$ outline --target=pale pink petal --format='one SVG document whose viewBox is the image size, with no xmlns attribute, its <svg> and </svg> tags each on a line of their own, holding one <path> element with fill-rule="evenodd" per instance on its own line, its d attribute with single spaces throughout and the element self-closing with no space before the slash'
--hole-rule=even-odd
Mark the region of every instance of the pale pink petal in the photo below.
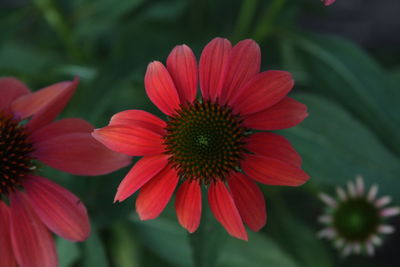
<svg viewBox="0 0 400 267">
<path fill-rule="evenodd" d="M 180 45 L 175 47 L 171 52 L 167 60 L 167 68 L 173 80 L 180 99 L 180 103 L 184 105 L 185 103 L 189 102 L 193 102 L 196 96 L 197 89 L 198 75 L 197 64 L 195 56 L 192 51 L 188 46 L 184 45 Z"/>
<path fill-rule="evenodd" d="M 380 198 L 375 201 L 375 206 L 379 208 L 383 207 L 391 202 L 391 197 L 389 196 L 384 196 Z"/>
<path fill-rule="evenodd" d="M 272 106 L 262 111 L 251 114 L 244 116 L 244 122 L 243 122 L 246 127 L 261 130 L 278 130 L 283 129 L 290 128 L 302 122 L 308 115 L 307 111 L 307 107 L 303 104 L 289 97 L 285 97 L 283 100 Z"/>
<path fill-rule="evenodd" d="M 306 182 L 310 178 L 304 171 L 299 168 L 285 162 L 271 158 L 255 155 L 248 154 L 242 162 L 242 168 L 247 175 L 252 178 L 259 182 L 270 185 L 300 186 Z"/>
<path fill-rule="evenodd" d="M 140 127 L 132 127 L 124 125 L 114 125 L 110 126 L 107 126 L 103 128 L 97 129 L 92 133 L 93 137 L 111 150 L 133 156 L 154 155 L 163 153 L 165 149 L 163 144 L 163 140 L 161 135 L 149 129 Z"/>
<path fill-rule="evenodd" d="M 259 187 L 252 180 L 248 178 L 244 175 L 240 173 L 233 173 L 228 180 L 229 187 L 230 189 L 236 205 L 243 220 L 253 231 L 258 231 L 265 226 L 267 217 L 265 201 L 264 196 Z"/>
<path fill-rule="evenodd" d="M 28 122 L 27 126 L 32 130 L 40 128 L 55 119 L 64 108 L 74 93 L 78 84 L 78 79 L 76 79 L 72 82 L 61 82 L 47 87 L 30 94 L 21 97 L 12 103 L 12 108 L 15 113 L 20 115 L 24 119 L 33 115 L 32 119 Z"/>
<path fill-rule="evenodd" d="M 155 61 L 149 64 L 145 76 L 145 86 L 147 94 L 151 101 L 165 114 L 170 116 L 176 114 L 176 110 L 180 109 L 180 101 L 179 96 L 172 79 L 168 71 L 161 62 Z"/>
<path fill-rule="evenodd" d="M 11 208 L 11 237 L 13 250 L 17 261 L 20 267 L 54 267 L 58 266 L 58 259 L 53 238 L 48 231 L 32 208 L 29 200 L 25 194 L 20 191 L 10 194 Z"/>
<path fill-rule="evenodd" d="M 110 150 L 93 138 L 90 133 L 72 133 L 63 135 L 40 142 L 35 148 L 35 150 L 32 155 L 51 167 L 70 173 L 78 175 L 103 175 L 119 169 L 131 163 L 130 157 Z"/>
<path fill-rule="evenodd" d="M 0 266 L 9 267 L 15 267 L 17 266 L 13 252 L 11 244 L 10 216 L 9 208 L 1 199 L 0 201 Z M 0 84 L 1 82 L 2 78 L 1 80 L 0 78 Z"/>
<path fill-rule="evenodd" d="M 20 81 L 14 78 L 10 77 L 2 77 L 4 78 L 0 78 L 0 110 L 8 110 L 11 105 L 13 101 L 20 97 L 29 93 L 30 92 L 28 88 Z"/>
<path fill-rule="evenodd" d="M 121 202 L 133 194 L 162 170 L 167 165 L 169 156 L 168 155 L 160 154 L 161 155 L 146 156 L 139 160 L 128 173 L 122 181 L 119 186 L 115 197 L 113 202 L 119 201 Z"/>
<path fill-rule="evenodd" d="M 87 211 L 83 203 L 73 194 L 64 188 L 42 177 L 32 175 L 24 179 L 23 185 L 33 209 L 42 221 L 51 231 L 60 236 L 71 241 L 83 241 L 87 239 L 90 233 L 90 226 Z"/>
<path fill-rule="evenodd" d="M 302 160 L 299 154 L 295 150 L 285 137 L 273 133 L 265 132 L 260 132 L 252 135 L 246 140 L 246 149 L 251 152 L 262 156 L 272 158 L 286 162 L 296 167 L 301 167 Z"/>
<path fill-rule="evenodd" d="M 224 78 L 223 87 L 221 91 L 221 103 L 226 103 L 231 104 L 230 100 L 236 95 L 238 90 L 247 82 L 260 71 L 261 58 L 261 54 L 260 49 L 258 45 L 255 41 L 248 39 L 241 41 L 232 48 L 224 73 Z"/>
<path fill-rule="evenodd" d="M 163 170 L 141 188 L 138 197 L 136 201 L 136 210 L 141 220 L 147 220 L 157 218 L 164 209 L 168 203 L 177 185 L 179 179 L 176 170 L 170 167 L 171 166 L 166 166 Z"/>
<path fill-rule="evenodd" d="M 388 207 L 390 208 L 386 208 L 380 211 L 381 216 L 386 217 L 390 217 L 395 216 L 400 214 L 400 207 Z"/>
<path fill-rule="evenodd" d="M 162 120 L 156 116 L 147 112 L 140 110 L 127 110 L 118 113 L 112 116 L 109 125 L 124 125 L 132 127 L 139 127 L 151 130 L 152 131 L 161 135 L 165 135 L 165 129 L 167 125 L 165 121 Z"/>
<path fill-rule="evenodd" d="M 208 200 L 210 208 L 214 215 L 217 220 L 221 223 L 228 233 L 234 237 L 247 241 L 248 240 L 248 236 L 241 217 L 239 212 L 236 206 L 233 198 L 223 182 L 217 179 L 216 181 L 212 182 L 208 190 Z"/>
<path fill-rule="evenodd" d="M 199 64 L 200 86 L 203 98 L 207 100 L 215 101 L 220 95 L 223 84 L 223 73 L 226 68 L 229 57 L 230 52 L 232 47 L 230 42 L 226 39 L 220 38 L 215 38 L 209 43 L 205 47 L 202 52 Z"/>
<path fill-rule="evenodd" d="M 323 5 L 328 6 L 334 3 L 336 0 L 320 0 L 325 4 Z"/>
<path fill-rule="evenodd" d="M 243 86 L 235 91 L 238 92 L 230 99 L 230 103 L 236 112 L 242 115 L 246 115 L 259 112 L 269 108 L 283 100 L 292 88 L 293 88 L 294 82 L 291 74 L 285 71 L 271 71 L 273 70 L 260 73 L 255 76 Z"/>
<path fill-rule="evenodd" d="M 198 181 L 194 180 L 186 180 L 179 188 L 176 195 L 175 207 L 179 223 L 186 229 L 191 233 L 195 232 L 200 224 L 201 212 L 202 208 L 201 197 L 201 189 Z"/>
<path fill-rule="evenodd" d="M 335 207 L 337 206 L 337 202 L 333 198 L 328 195 L 324 193 L 320 193 L 319 196 L 320 199 L 327 205 L 331 207 Z"/>
</svg>

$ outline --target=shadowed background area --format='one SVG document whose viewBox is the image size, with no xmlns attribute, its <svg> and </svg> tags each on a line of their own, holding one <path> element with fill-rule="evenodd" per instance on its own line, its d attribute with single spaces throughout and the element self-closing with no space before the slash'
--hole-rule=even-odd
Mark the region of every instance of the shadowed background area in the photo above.
<svg viewBox="0 0 400 267">
<path fill-rule="evenodd" d="M 134 196 L 122 203 L 112 204 L 117 187 L 129 168 L 102 177 L 77 177 L 42 167 L 40 171 L 78 195 L 88 208 L 93 228 L 91 237 L 85 243 L 73 243 L 57 238 L 60 267 L 116 266 L 121 267 L 144 266 L 270 266 L 278 267 L 399 266 L 398 251 L 400 244 L 400 215 L 391 219 L 389 223 L 397 228 L 397 232 L 386 237 L 373 258 L 362 256 L 341 257 L 329 241 L 317 239 L 316 234 L 322 227 L 316 220 L 325 207 L 317 196 L 322 191 L 333 194 L 336 186 L 343 186 L 358 174 L 363 176 L 368 187 L 374 183 L 379 185 L 379 194 L 392 196 L 394 205 L 400 206 L 400 62 L 400 22 L 398 17 L 400 2 L 396 0 L 375 1 L 369 0 L 338 0 L 331 7 L 326 7 L 318 0 L 205 0 L 97 0 L 0 0 L 0 76 L 15 76 L 34 90 L 59 81 L 80 77 L 79 89 L 61 117 L 78 117 L 88 120 L 97 127 L 104 127 L 112 115 L 125 109 L 142 109 L 164 118 L 145 94 L 143 78 L 148 63 L 156 59 L 164 62 L 174 46 L 183 43 L 191 47 L 198 59 L 203 47 L 213 38 L 219 36 L 229 38 L 233 43 L 246 38 L 253 38 L 259 43 L 262 53 L 262 70 L 277 69 L 290 71 L 295 77 L 296 84 L 291 96 L 307 105 L 310 116 L 299 126 L 279 132 L 287 137 L 302 157 L 304 169 L 312 177 L 307 184 L 299 188 L 261 186 L 267 202 L 268 223 L 259 233 L 249 233 L 249 242 L 236 240 L 228 235 L 207 210 L 203 211 L 203 220 L 195 242 L 177 222 L 172 200 L 159 218 L 142 223 L 134 211 Z"/>
</svg>

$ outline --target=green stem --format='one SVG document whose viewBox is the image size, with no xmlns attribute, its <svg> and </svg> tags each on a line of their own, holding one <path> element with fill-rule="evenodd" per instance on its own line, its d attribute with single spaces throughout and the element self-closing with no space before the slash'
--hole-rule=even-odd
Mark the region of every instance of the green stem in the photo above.
<svg viewBox="0 0 400 267">
<path fill-rule="evenodd" d="M 70 56 L 78 61 L 81 57 L 80 51 L 73 41 L 73 36 L 70 28 L 62 14 L 55 5 L 54 0 L 33 0 L 34 3 L 43 16 L 46 21 L 50 26 L 59 36 L 62 41 L 66 47 Z"/>
<path fill-rule="evenodd" d="M 241 6 L 240 11 L 237 22 L 232 34 L 232 41 L 236 42 L 237 41 L 243 39 L 249 31 L 249 27 L 251 23 L 258 4 L 258 0 L 243 0 Z"/>
<path fill-rule="evenodd" d="M 273 28 L 272 27 L 277 16 L 280 12 L 284 6 L 287 0 L 274 0 L 266 9 L 255 30 L 253 34 L 253 38 L 257 41 L 259 41 L 263 40 L 271 33 Z"/>
</svg>

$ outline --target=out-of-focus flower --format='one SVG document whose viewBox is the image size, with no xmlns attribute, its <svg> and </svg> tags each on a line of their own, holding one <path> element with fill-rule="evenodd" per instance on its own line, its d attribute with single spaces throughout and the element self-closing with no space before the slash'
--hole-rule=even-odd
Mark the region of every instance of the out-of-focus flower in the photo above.
<svg viewBox="0 0 400 267">
<path fill-rule="evenodd" d="M 337 186 L 337 198 L 333 198 L 323 193 L 320 194 L 320 198 L 327 206 L 327 210 L 325 214 L 319 217 L 319 221 L 326 227 L 318 233 L 319 237 L 328 239 L 333 241 L 336 247 L 346 256 L 352 253 L 356 254 L 365 253 L 372 257 L 375 251 L 375 247 L 382 244 L 382 234 L 391 234 L 395 230 L 393 226 L 386 224 L 386 218 L 400 214 L 400 207 L 390 207 L 386 206 L 391 202 L 390 196 L 383 196 L 377 199 L 378 186 L 373 184 L 367 193 L 364 187 L 364 182 L 361 176 L 357 176 L 355 183 L 349 181 L 347 191 Z"/>
<path fill-rule="evenodd" d="M 100 175 L 116 170 L 130 163 L 129 157 L 110 151 L 94 139 L 90 134 L 93 128 L 88 122 L 75 118 L 53 121 L 63 109 L 75 91 L 78 81 L 58 83 L 32 93 L 24 84 L 13 78 L 0 78 L 0 244 L 0 266 L 9 267 L 15 266 L 30 267 L 49 267 L 58 265 L 55 247 L 50 231 L 66 239 L 73 241 L 84 241 L 90 234 L 90 225 L 86 209 L 79 199 L 66 189 L 36 174 L 37 169 L 43 163 L 60 170 L 77 175 Z"/>
<path fill-rule="evenodd" d="M 323 5 L 328 6 L 334 3 L 336 0 L 320 0 L 325 4 Z"/>
<path fill-rule="evenodd" d="M 123 111 L 113 116 L 108 126 L 97 130 L 92 135 L 112 150 L 134 156 L 143 156 L 122 181 L 116 194 L 115 201 L 123 201 L 141 188 L 136 203 L 136 209 L 141 219 L 146 220 L 156 218 L 168 203 L 179 181 L 183 181 L 176 194 L 175 207 L 180 224 L 190 232 L 195 232 L 199 225 L 201 214 L 201 185 L 208 187 L 208 200 L 210 207 L 216 218 L 232 236 L 247 240 L 246 224 L 256 232 L 266 224 L 265 199 L 255 181 L 271 185 L 300 186 L 310 178 L 301 168 L 301 158 L 285 138 L 270 132 L 255 132 L 251 129 L 264 130 L 275 130 L 287 128 L 297 125 L 307 116 L 306 106 L 287 96 L 294 83 L 290 73 L 282 71 L 268 71 L 259 73 L 261 56 L 259 46 L 252 40 L 243 40 L 233 47 L 227 39 L 215 38 L 204 48 L 198 66 L 192 50 L 186 45 L 176 46 L 169 55 L 166 68 L 161 62 L 156 61 L 149 64 L 145 77 L 145 88 L 150 99 L 168 118 L 164 121 L 144 111 L 136 110 Z M 199 79 L 202 97 L 196 99 Z"/>
</svg>

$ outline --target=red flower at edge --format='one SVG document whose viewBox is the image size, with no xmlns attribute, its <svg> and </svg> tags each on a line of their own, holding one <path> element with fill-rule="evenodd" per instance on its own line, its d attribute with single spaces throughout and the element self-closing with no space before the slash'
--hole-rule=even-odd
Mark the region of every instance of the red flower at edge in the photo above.
<svg viewBox="0 0 400 267">
<path fill-rule="evenodd" d="M 62 171 L 78 175 L 98 175 L 108 173 L 129 164 L 131 158 L 109 150 L 94 139 L 91 135 L 93 128 L 88 122 L 76 118 L 64 119 L 52 122 L 63 109 L 75 91 L 78 81 L 58 83 L 32 93 L 25 85 L 13 78 L 0 78 L 0 244 L 0 266 L 45 267 L 57 266 L 58 262 L 54 242 L 49 231 L 71 241 L 83 241 L 90 235 L 90 226 L 86 208 L 77 197 L 67 190 L 57 184 L 35 174 L 35 170 L 41 162 Z M 25 119 L 29 119 L 26 123 L 22 123 Z"/>
<path fill-rule="evenodd" d="M 259 46 L 252 40 L 243 40 L 233 47 L 227 39 L 215 38 L 204 48 L 198 67 L 194 54 L 188 46 L 184 45 L 175 47 L 167 59 L 167 67 L 157 61 L 150 63 L 145 76 L 146 92 L 151 100 L 168 118 L 164 121 L 144 111 L 136 110 L 127 110 L 114 115 L 107 127 L 95 130 L 93 136 L 112 150 L 134 156 L 143 156 L 121 182 L 114 201 L 122 201 L 140 189 L 136 204 L 136 209 L 141 219 L 146 220 L 156 218 L 166 206 L 180 180 L 183 181 L 176 194 L 175 206 L 179 223 L 190 232 L 195 232 L 199 225 L 201 214 L 201 183 L 208 187 L 208 200 L 210 207 L 216 218 L 232 236 L 247 240 L 247 234 L 243 222 L 256 232 L 266 224 L 266 213 L 264 196 L 254 181 L 272 185 L 299 186 L 308 180 L 309 176 L 301 170 L 301 158 L 285 138 L 270 132 L 254 132 L 253 129 L 262 130 L 277 130 L 291 127 L 301 122 L 307 115 L 306 106 L 287 96 L 294 83 L 290 73 L 282 71 L 268 71 L 259 73 L 261 56 Z M 202 98 L 196 98 L 199 79 Z"/>
</svg>

